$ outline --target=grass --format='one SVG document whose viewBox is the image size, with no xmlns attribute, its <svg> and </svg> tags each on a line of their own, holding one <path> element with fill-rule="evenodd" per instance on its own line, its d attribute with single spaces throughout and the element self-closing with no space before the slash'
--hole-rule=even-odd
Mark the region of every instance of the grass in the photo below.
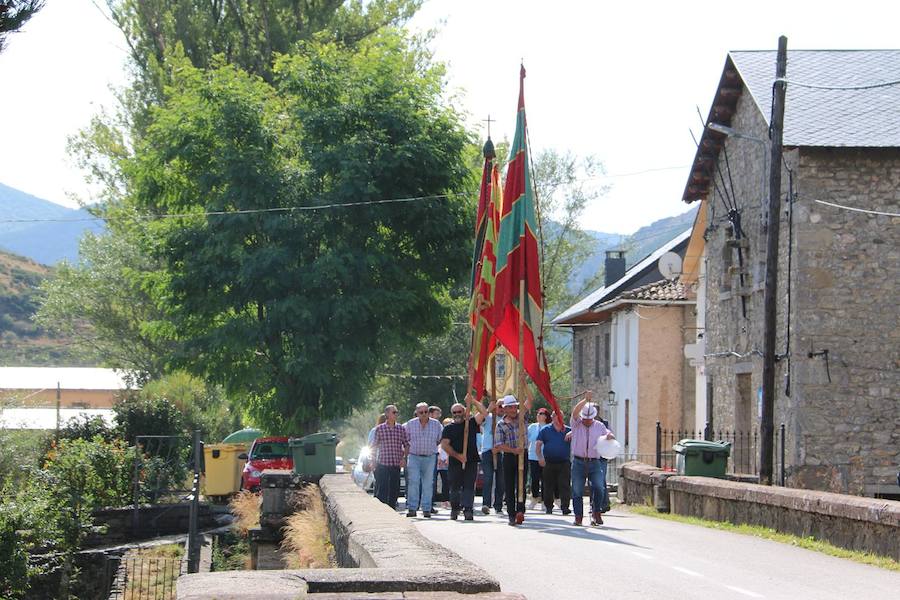
<svg viewBox="0 0 900 600">
<path fill-rule="evenodd" d="M 832 556 L 893 571 L 900 572 L 900 563 L 892 558 L 859 551 L 845 549 L 812 537 L 802 537 L 777 531 L 766 527 L 744 524 L 735 524 L 704 519 L 696 517 L 657 512 L 654 507 L 647 505 L 628 505 L 627 510 L 637 514 L 672 521 L 742 534 L 774 541 L 826 554 Z"/>
<path fill-rule="evenodd" d="M 317 486 L 309 485 L 295 494 L 296 505 L 301 508 L 288 517 L 286 526 L 282 529 L 283 539 L 281 546 L 287 568 L 328 568 L 333 566 L 333 549 L 330 542 L 326 512 Z"/>
<path fill-rule="evenodd" d="M 229 507 L 235 518 L 233 525 L 238 534 L 242 537 L 246 538 L 248 534 L 249 530 L 259 526 L 261 497 L 260 495 L 244 490 L 233 497 L 229 503 Z"/>
<path fill-rule="evenodd" d="M 152 598 L 160 600 L 175 600 L 175 581 L 178 577 L 180 572 L 180 563 L 184 550 L 181 545 L 171 544 L 131 551 L 125 558 L 126 570 L 126 581 L 124 593 L 125 598 Z"/>
</svg>

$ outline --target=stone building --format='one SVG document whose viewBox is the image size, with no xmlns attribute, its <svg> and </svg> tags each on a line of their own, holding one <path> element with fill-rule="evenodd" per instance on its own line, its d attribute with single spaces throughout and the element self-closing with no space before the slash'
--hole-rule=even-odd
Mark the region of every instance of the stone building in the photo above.
<svg viewBox="0 0 900 600">
<path fill-rule="evenodd" d="M 898 495 L 897 474 L 900 463 L 900 312 L 897 301 L 900 266 L 900 85 L 871 85 L 900 80 L 900 50 L 789 51 L 783 143 L 782 185 L 781 220 L 778 263 L 776 426 L 785 423 L 786 485 L 862 495 Z M 695 412 L 719 428 L 758 431 L 760 411 L 763 335 L 763 306 L 769 165 L 768 133 L 776 58 L 774 51 L 732 52 L 728 55 L 683 196 L 685 202 L 703 201 L 704 230 L 695 232 L 693 253 L 703 257 L 686 269 L 683 281 L 702 297 L 697 339 L 690 352 L 697 371 Z"/>
<path fill-rule="evenodd" d="M 665 279 L 659 269 L 660 258 L 674 256 L 683 259 L 689 236 L 689 229 L 625 271 L 624 252 L 607 252 L 604 285 L 556 317 L 552 322 L 557 327 L 570 327 L 573 333 L 573 386 L 575 390 L 591 389 L 628 457 L 641 457 L 649 460 L 655 453 L 655 428 L 658 421 L 678 430 L 693 422 L 694 373 L 684 356 L 685 331 L 690 331 L 688 342 L 692 341 L 694 319 L 694 302 L 686 297 L 684 286 L 679 281 Z"/>
</svg>

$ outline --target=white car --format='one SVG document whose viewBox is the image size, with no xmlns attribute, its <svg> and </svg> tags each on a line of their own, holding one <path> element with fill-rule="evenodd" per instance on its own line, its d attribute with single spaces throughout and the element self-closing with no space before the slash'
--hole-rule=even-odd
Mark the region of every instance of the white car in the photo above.
<svg viewBox="0 0 900 600">
<path fill-rule="evenodd" d="M 374 463 L 371 456 L 371 449 L 367 446 L 363 446 L 360 451 L 359 456 L 356 462 L 353 466 L 351 476 L 354 482 L 358 485 L 365 491 L 369 493 L 374 493 L 374 472 L 364 470 L 368 467 L 374 470 Z"/>
</svg>

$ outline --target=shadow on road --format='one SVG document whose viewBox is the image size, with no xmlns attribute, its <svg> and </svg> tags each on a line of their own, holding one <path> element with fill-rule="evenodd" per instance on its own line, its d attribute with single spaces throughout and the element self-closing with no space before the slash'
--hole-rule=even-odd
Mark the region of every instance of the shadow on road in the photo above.
<svg viewBox="0 0 900 600">
<path fill-rule="evenodd" d="M 535 530 L 545 533 L 583 539 L 590 539 L 624 545 L 635 548 L 648 549 L 647 547 L 632 543 L 604 533 L 606 531 L 613 531 L 617 532 L 632 531 L 632 529 L 620 528 L 606 526 L 596 527 L 580 527 L 572 525 L 567 521 L 563 522 L 557 519 L 542 518 L 528 515 L 524 523 L 521 527 L 528 530 Z"/>
</svg>

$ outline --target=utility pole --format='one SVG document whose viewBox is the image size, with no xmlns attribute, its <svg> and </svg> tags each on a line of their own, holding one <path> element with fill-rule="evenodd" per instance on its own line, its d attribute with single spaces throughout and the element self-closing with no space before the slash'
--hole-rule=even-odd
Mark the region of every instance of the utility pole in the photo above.
<svg viewBox="0 0 900 600">
<path fill-rule="evenodd" d="M 772 486 L 773 480 L 776 338 L 777 289 L 779 250 L 782 150 L 786 85 L 785 81 L 787 61 L 787 37 L 781 36 L 778 42 L 777 61 L 770 129 L 771 148 L 770 163 L 770 185 L 768 202 L 766 260 L 764 299 L 764 335 L 761 421 L 760 426 L 760 484 Z"/>
</svg>

